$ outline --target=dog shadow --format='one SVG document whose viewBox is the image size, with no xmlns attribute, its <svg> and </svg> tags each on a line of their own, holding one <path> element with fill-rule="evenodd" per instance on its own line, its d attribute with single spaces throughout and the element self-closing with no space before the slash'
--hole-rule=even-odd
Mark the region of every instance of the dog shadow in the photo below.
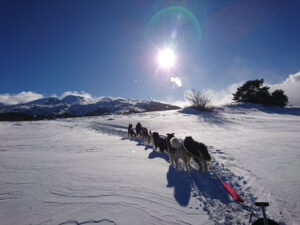
<svg viewBox="0 0 300 225">
<path fill-rule="evenodd" d="M 167 180 L 167 187 L 169 188 L 174 187 L 174 197 L 177 202 L 180 206 L 186 207 L 190 200 L 191 194 L 194 197 L 204 197 L 204 199 L 210 199 L 212 202 L 215 198 L 224 204 L 229 204 L 231 201 L 228 195 L 224 190 L 222 186 L 216 178 L 208 172 L 202 173 L 198 171 L 194 170 L 190 172 L 180 171 L 176 170 L 171 164 L 166 176 Z"/>
<path fill-rule="evenodd" d="M 148 158 L 148 159 L 152 159 L 159 158 L 163 159 L 167 162 L 169 163 L 170 161 L 170 159 L 168 155 L 163 153 L 159 152 L 153 150 L 153 151 L 149 153 Z"/>
<path fill-rule="evenodd" d="M 119 140 L 125 141 L 123 140 L 129 140 L 137 143 L 136 146 L 144 146 L 144 150 L 153 149 L 153 147 L 151 145 L 145 144 L 144 143 L 142 140 L 135 138 L 137 139 L 131 139 L 127 137 L 123 137 Z"/>
<path fill-rule="evenodd" d="M 167 187 L 169 188 L 174 187 L 174 197 L 177 202 L 180 206 L 187 206 L 189 202 L 191 196 L 193 191 L 193 196 L 201 196 L 207 199 L 216 199 L 225 204 L 231 203 L 231 201 L 227 193 L 219 182 L 211 173 L 207 172 L 199 172 L 198 170 L 192 169 L 189 173 L 183 170 L 179 171 L 169 164 L 169 169 L 166 176 L 168 181 Z M 131 141 L 137 142 L 136 146 L 144 146 L 145 150 L 152 149 L 148 156 L 148 159 L 160 158 L 164 160 L 168 163 L 170 163 L 170 159 L 168 155 L 160 152 L 154 151 L 153 146 L 146 145 L 139 139 L 135 139 Z M 124 137 L 120 140 L 128 140 L 128 137 Z"/>
<path fill-rule="evenodd" d="M 153 147 L 147 144 L 144 144 L 144 142 L 140 140 L 136 140 L 137 143 L 136 146 L 144 146 L 144 150 L 146 150 L 147 152 L 147 150 L 152 148 Z"/>
<path fill-rule="evenodd" d="M 198 111 L 192 107 L 187 107 L 177 112 L 188 115 L 194 115 L 199 117 L 199 119 L 203 120 L 208 123 L 217 125 L 218 126 L 225 126 L 226 124 L 233 123 L 230 121 L 221 114 L 217 112 L 202 112 Z"/>
<path fill-rule="evenodd" d="M 168 181 L 167 186 L 169 188 L 173 187 L 174 189 L 174 197 L 178 204 L 185 207 L 188 205 L 191 195 L 192 185 L 190 181 L 187 177 L 185 172 L 181 171 L 177 171 L 174 167 L 170 165 L 166 176 Z"/>
</svg>

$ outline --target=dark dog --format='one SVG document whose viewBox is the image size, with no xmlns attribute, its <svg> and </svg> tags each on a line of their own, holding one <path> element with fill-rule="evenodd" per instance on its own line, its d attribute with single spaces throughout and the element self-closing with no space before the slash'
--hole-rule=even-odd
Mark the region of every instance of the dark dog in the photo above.
<svg viewBox="0 0 300 225">
<path fill-rule="evenodd" d="M 183 142 L 184 148 L 191 157 L 199 164 L 199 169 L 201 169 L 200 167 L 201 167 L 205 170 L 203 171 L 208 171 L 208 166 L 207 164 L 210 160 L 211 162 L 211 157 L 209 153 L 206 145 L 193 140 L 194 139 L 190 136 L 189 136 L 184 139 L 184 144 Z"/>
<path fill-rule="evenodd" d="M 158 147 L 162 153 L 166 152 L 164 151 L 167 150 L 167 143 L 166 138 L 161 137 L 158 132 L 153 132 L 152 135 L 153 142 L 154 146 L 154 150 L 157 150 Z"/>
<path fill-rule="evenodd" d="M 129 124 L 128 129 L 128 139 L 131 139 L 136 138 L 136 134 L 133 129 L 132 126 L 132 124 Z"/>
<path fill-rule="evenodd" d="M 144 143 L 148 141 L 148 132 L 147 128 L 143 127 L 141 127 L 140 136 L 144 144 L 146 144 Z"/>
<path fill-rule="evenodd" d="M 141 134 L 142 126 L 140 122 L 139 121 L 136 125 L 136 133 L 137 137 L 141 137 Z"/>
<path fill-rule="evenodd" d="M 166 138 L 164 138 L 160 136 L 159 139 L 158 145 L 161 152 L 164 153 L 165 153 L 166 150 L 167 152 L 167 143 Z"/>
<path fill-rule="evenodd" d="M 156 151 L 159 146 L 158 145 L 159 139 L 160 137 L 158 132 L 153 132 L 152 135 L 154 150 Z"/>
</svg>

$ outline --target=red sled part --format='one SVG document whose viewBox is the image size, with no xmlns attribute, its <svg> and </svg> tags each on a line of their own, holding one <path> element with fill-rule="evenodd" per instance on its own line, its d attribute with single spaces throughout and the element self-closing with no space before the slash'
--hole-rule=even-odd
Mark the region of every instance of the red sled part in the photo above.
<svg viewBox="0 0 300 225">
<path fill-rule="evenodd" d="M 243 203 L 244 201 L 236 192 L 228 183 L 224 182 L 223 181 L 222 185 L 226 191 L 230 194 L 235 201 Z"/>
</svg>

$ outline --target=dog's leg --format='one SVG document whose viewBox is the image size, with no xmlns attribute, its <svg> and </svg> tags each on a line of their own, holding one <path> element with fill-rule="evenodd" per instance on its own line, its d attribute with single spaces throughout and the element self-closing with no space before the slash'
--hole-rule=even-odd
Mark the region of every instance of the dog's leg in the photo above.
<svg viewBox="0 0 300 225">
<path fill-rule="evenodd" d="M 190 156 L 187 152 L 187 161 L 189 169 L 190 172 L 192 168 L 191 163 L 191 157 L 192 159 L 191 154 Z"/>
<path fill-rule="evenodd" d="M 186 171 L 190 171 L 190 169 L 188 163 L 188 159 L 187 154 L 184 154 L 184 159 L 185 169 Z"/>
<path fill-rule="evenodd" d="M 171 164 L 175 169 L 175 165 L 173 153 L 170 152 L 169 154 L 170 158 Z"/>
</svg>

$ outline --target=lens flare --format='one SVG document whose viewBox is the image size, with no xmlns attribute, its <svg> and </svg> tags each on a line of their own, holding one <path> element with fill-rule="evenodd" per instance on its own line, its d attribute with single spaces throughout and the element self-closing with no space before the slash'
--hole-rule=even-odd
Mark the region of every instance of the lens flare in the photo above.
<svg viewBox="0 0 300 225">
<path fill-rule="evenodd" d="M 168 69 L 173 67 L 175 64 L 176 58 L 175 54 L 172 49 L 168 48 L 164 49 L 159 51 L 157 59 L 160 66 L 162 68 Z"/>
<path fill-rule="evenodd" d="M 186 33 L 189 26 L 189 25 L 193 26 L 195 32 L 191 33 L 201 39 L 202 35 L 202 30 L 199 22 L 195 15 L 189 10 L 187 8 L 179 6 L 172 6 L 162 9 L 154 14 L 151 18 L 147 26 L 147 32 L 148 36 L 151 32 L 151 30 L 155 30 L 155 34 L 157 29 L 153 29 L 155 28 L 152 26 L 158 25 L 160 28 L 163 23 L 166 27 L 173 28 L 174 25 L 178 27 L 181 31 Z M 200 12 L 205 13 L 204 9 L 200 9 L 203 10 Z"/>
</svg>

